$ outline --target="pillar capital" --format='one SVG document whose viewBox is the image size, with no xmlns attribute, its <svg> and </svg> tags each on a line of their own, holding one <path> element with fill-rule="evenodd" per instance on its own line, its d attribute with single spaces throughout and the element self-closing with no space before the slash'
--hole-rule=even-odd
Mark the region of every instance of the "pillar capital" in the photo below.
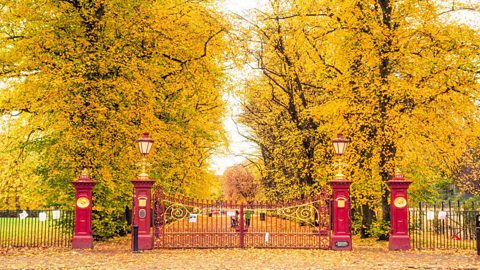
<svg viewBox="0 0 480 270">
<path fill-rule="evenodd" d="M 352 181 L 347 179 L 333 179 L 328 181 L 328 182 L 332 187 L 333 189 L 334 185 L 336 187 L 343 188 L 349 188 L 352 183 Z"/>
<path fill-rule="evenodd" d="M 131 183 L 135 186 L 133 187 L 144 188 L 151 188 L 155 182 L 155 180 L 151 179 L 136 178 L 136 179 L 131 180 Z"/>
<path fill-rule="evenodd" d="M 72 184 L 76 187 L 86 187 L 86 188 L 95 186 L 96 184 L 92 179 L 86 169 L 84 169 L 81 174 L 76 180 L 72 181 Z"/>
<path fill-rule="evenodd" d="M 412 182 L 412 181 L 405 179 L 403 175 L 401 175 L 395 174 L 391 179 L 387 181 L 388 186 L 392 189 L 393 188 L 408 188 L 408 187 Z"/>
</svg>

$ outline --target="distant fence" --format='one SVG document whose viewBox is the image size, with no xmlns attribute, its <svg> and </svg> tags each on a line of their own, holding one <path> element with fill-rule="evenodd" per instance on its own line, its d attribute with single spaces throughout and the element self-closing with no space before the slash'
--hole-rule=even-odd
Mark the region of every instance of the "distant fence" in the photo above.
<svg viewBox="0 0 480 270">
<path fill-rule="evenodd" d="M 449 201 L 435 204 L 429 204 L 421 203 L 417 206 L 409 207 L 409 228 L 412 248 L 417 249 L 476 249 L 475 219 L 476 215 L 480 213 L 479 209 L 479 205 L 472 203 L 467 204 L 459 202 L 454 203 Z"/>
<path fill-rule="evenodd" d="M 17 247 L 70 247 L 74 229 L 74 210 L 5 210 L 0 212 L 0 248 Z"/>
</svg>

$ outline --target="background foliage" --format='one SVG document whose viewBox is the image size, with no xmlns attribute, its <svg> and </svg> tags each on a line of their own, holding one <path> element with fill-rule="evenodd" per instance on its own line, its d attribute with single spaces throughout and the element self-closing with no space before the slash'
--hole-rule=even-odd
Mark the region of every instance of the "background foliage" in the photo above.
<svg viewBox="0 0 480 270">
<path fill-rule="evenodd" d="M 386 183 L 397 167 L 402 168 L 406 176 L 413 179 L 412 200 L 439 198 L 436 189 L 445 179 L 454 180 L 454 172 L 468 151 L 475 148 L 478 136 L 479 64 L 479 33 L 465 25 L 449 19 L 448 14 L 462 8 L 475 10 L 475 6 L 450 5 L 433 1 L 317 1 L 269 0 L 265 10 L 257 12 L 254 19 L 238 18 L 249 23 L 238 40 L 246 49 L 248 62 L 258 72 L 256 77 L 247 79 L 247 86 L 244 93 L 244 113 L 240 120 L 250 128 L 250 139 L 259 146 L 261 153 L 258 163 L 263 170 L 263 179 L 267 196 L 275 200 L 312 194 L 325 185 L 332 173 L 332 154 L 330 141 L 339 131 L 352 141 L 346 155 L 348 176 L 353 180 L 352 193 L 356 214 L 361 216 L 360 225 L 363 237 L 370 235 L 372 222 L 378 217 L 377 224 L 389 223 L 389 193 Z M 468 170 L 464 169 L 460 182 L 470 182 L 466 177 Z M 458 183 L 462 188 L 469 185 Z"/>
<path fill-rule="evenodd" d="M 164 190 L 202 197 L 219 198 L 220 182 L 208 169 L 209 157 L 226 142 L 221 122 L 226 104 L 222 97 L 228 87 L 226 68 L 230 66 L 249 67 L 254 71 L 245 75 L 241 94 L 243 111 L 239 121 L 249 129 L 246 137 L 259 147 L 258 157 L 252 159 L 262 187 L 260 195 L 274 201 L 309 196 L 324 188 L 334 173 L 331 140 L 339 131 L 352 141 L 346 155 L 348 177 L 353 180 L 352 195 L 357 228 L 364 237 L 374 234 L 384 238 L 388 232 L 389 196 L 386 182 L 398 166 L 413 183 L 410 190 L 411 199 L 432 201 L 448 196 L 453 186 L 471 194 L 477 193 L 479 115 L 478 114 L 480 33 L 449 17 L 457 10 L 478 10 L 478 6 L 447 1 L 345 0 L 268 0 L 263 10 L 253 10 L 250 17 L 235 15 L 233 19 L 220 12 L 214 1 L 66 0 L 0 0 L 0 112 L 3 119 L 0 131 L 1 208 L 42 207 L 72 207 L 74 191 L 70 183 L 87 167 L 98 184 L 94 190 L 95 232 L 99 238 L 125 233 L 124 208 L 130 206 L 131 182 L 138 170 L 135 164 L 139 158 L 134 141 L 144 131 L 149 131 L 156 142 L 149 159 L 151 175 Z"/>
<path fill-rule="evenodd" d="M 224 173 L 222 178 L 224 199 L 237 201 L 241 201 L 245 203 L 251 204 L 256 200 L 261 199 L 262 194 L 261 187 L 258 182 L 258 179 L 255 179 L 254 173 L 252 173 L 248 167 L 240 164 L 237 164 L 226 169 Z"/>
<path fill-rule="evenodd" d="M 80 0 L 42 1 L 0 1 L 1 16 L 0 21 L 0 77 L 5 85 L 0 101 L 0 111 L 7 121 L 2 130 L 2 191 L 2 207 L 32 207 L 36 205 L 64 207 L 72 207 L 74 190 L 71 184 L 83 168 L 88 168 L 97 184 L 94 191 L 94 211 L 101 216 L 94 219 L 94 230 L 100 238 L 125 232 L 124 208 L 131 203 L 132 180 L 137 169 L 134 165 L 139 158 L 135 143 L 141 132 L 148 130 L 156 142 L 150 157 L 152 177 L 167 191 L 210 196 L 209 182 L 217 179 L 207 171 L 207 161 L 214 149 L 224 141 L 221 123 L 224 106 L 222 99 L 224 77 L 222 60 L 225 48 L 224 35 L 229 26 L 218 14 L 211 3 L 191 1 Z"/>
</svg>

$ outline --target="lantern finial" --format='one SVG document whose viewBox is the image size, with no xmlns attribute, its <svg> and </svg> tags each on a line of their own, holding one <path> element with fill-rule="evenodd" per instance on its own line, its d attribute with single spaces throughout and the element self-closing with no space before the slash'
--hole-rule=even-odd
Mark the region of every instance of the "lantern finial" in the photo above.
<svg viewBox="0 0 480 270">
<path fill-rule="evenodd" d="M 344 154 L 349 142 L 349 140 L 344 137 L 342 133 L 338 133 L 336 138 L 332 140 L 335 152 L 335 153 L 338 157 L 338 162 L 334 165 L 338 167 L 338 172 L 335 177 L 337 180 L 344 179 L 345 176 L 342 172 L 343 167 L 347 165 L 346 164 L 342 162 L 342 155 Z"/>
<path fill-rule="evenodd" d="M 141 138 L 137 139 L 137 143 L 139 148 L 140 153 L 143 155 L 142 160 L 140 164 L 141 168 L 141 172 L 138 176 L 139 179 L 148 179 L 149 177 L 146 171 L 146 166 L 150 165 L 146 162 L 146 157 L 149 153 L 153 144 L 154 140 L 150 137 L 148 132 L 144 132 Z"/>
<path fill-rule="evenodd" d="M 344 154 L 349 142 L 349 140 L 344 137 L 343 134 L 339 133 L 336 138 L 332 140 L 334 148 L 336 154 L 341 156 L 342 155 Z"/>
<path fill-rule="evenodd" d="M 138 143 L 140 153 L 145 156 L 148 155 L 151 149 L 152 143 L 153 145 L 154 140 L 151 138 L 150 137 L 148 132 L 144 132 L 142 136 L 138 139 L 137 140 L 137 145 Z"/>
<path fill-rule="evenodd" d="M 90 176 L 89 171 L 88 173 L 88 169 L 84 168 L 81 173 L 80 178 L 89 178 Z"/>
</svg>

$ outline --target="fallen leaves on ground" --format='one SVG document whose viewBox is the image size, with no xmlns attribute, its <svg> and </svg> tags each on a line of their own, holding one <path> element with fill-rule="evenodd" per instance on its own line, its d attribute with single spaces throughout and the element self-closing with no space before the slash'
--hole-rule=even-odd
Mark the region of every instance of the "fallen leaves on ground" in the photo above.
<svg viewBox="0 0 480 270">
<path fill-rule="evenodd" d="M 266 269 L 401 269 L 480 269 L 480 258 L 474 250 L 466 250 L 388 251 L 386 242 L 368 241 L 355 239 L 353 251 L 310 250 L 262 249 L 161 249 L 132 253 L 130 249 L 130 243 L 128 238 L 122 238 L 107 242 L 96 243 L 93 250 L 53 249 L 13 249 L 1 251 L 1 269 L 143 269 Z"/>
</svg>

